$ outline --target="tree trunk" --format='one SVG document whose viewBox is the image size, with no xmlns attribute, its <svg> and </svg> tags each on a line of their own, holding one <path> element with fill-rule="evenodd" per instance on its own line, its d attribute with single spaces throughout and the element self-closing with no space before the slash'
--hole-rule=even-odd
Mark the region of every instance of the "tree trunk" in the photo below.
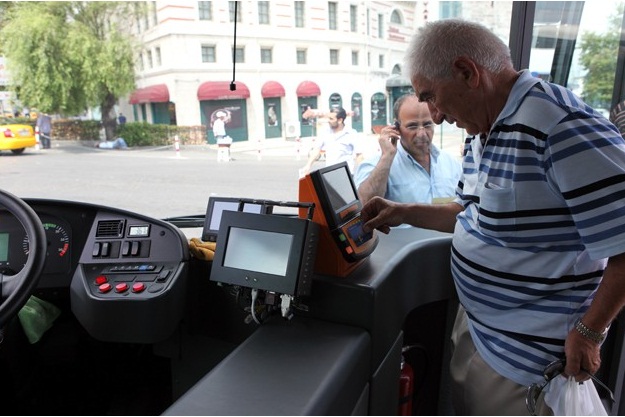
<svg viewBox="0 0 625 417">
<path fill-rule="evenodd" d="M 105 136 L 107 141 L 116 139 L 117 125 L 117 120 L 116 116 L 113 112 L 114 106 L 117 100 L 117 99 L 113 94 L 109 92 L 106 96 L 104 100 L 101 105 L 101 113 L 102 121 L 105 132 Z"/>
</svg>

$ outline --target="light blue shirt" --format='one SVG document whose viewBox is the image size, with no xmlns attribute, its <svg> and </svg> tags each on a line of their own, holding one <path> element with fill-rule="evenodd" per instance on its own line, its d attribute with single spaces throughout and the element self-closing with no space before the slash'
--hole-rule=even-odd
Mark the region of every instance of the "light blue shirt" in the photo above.
<svg viewBox="0 0 625 417">
<path fill-rule="evenodd" d="M 394 201 L 410 203 L 410 202 L 431 203 L 434 198 L 454 197 L 462 171 L 460 160 L 432 145 L 431 151 L 430 174 L 401 146 L 401 142 L 398 142 L 397 151 L 392 163 L 387 184 L 387 190 L 384 198 Z M 362 162 L 358 167 L 355 174 L 355 181 L 357 188 L 367 179 L 381 158 L 381 154 L 379 153 L 372 157 Z"/>
<path fill-rule="evenodd" d="M 355 159 L 356 155 L 362 153 L 361 144 L 362 140 L 354 129 L 344 127 L 340 132 L 335 132 L 329 128 L 320 134 L 323 139 L 320 144 L 320 149 L 326 152 L 326 167 L 343 161 L 347 162 L 350 172 L 354 172 Z"/>
</svg>

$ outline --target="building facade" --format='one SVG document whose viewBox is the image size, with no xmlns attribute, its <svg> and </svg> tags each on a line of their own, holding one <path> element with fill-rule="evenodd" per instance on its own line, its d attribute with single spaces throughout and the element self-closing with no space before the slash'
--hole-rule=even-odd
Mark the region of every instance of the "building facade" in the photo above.
<svg viewBox="0 0 625 417">
<path fill-rule="evenodd" d="M 227 112 L 227 133 L 236 141 L 316 136 L 316 119 L 302 117 L 308 107 L 325 112 L 335 106 L 343 106 L 350 116 L 346 122 L 358 131 L 368 133 L 392 120 L 391 109 L 395 99 L 412 89 L 402 73 L 404 54 L 412 33 L 428 20 L 479 13 L 491 27 L 497 24 L 497 10 L 512 6 L 510 2 L 338 1 L 199 1 L 165 0 L 150 3 L 150 12 L 136 26 L 142 47 L 137 59 L 137 88 L 128 98 L 120 100 L 119 108 L 130 120 L 186 126 L 203 125 L 209 127 L 208 141 L 212 141 L 211 128 L 216 112 Z"/>
</svg>

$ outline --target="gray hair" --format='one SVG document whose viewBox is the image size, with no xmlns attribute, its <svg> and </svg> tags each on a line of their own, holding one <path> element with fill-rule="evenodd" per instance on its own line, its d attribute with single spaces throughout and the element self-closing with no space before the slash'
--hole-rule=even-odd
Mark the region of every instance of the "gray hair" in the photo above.
<svg viewBox="0 0 625 417">
<path fill-rule="evenodd" d="M 451 70 L 453 62 L 456 58 L 464 56 L 490 71 L 495 73 L 513 67 L 508 46 L 496 35 L 492 31 L 480 24 L 459 19 L 447 19 L 428 23 L 414 35 L 407 50 L 405 66 L 408 76 L 411 80 L 417 75 L 429 80 L 438 79 L 443 79 L 451 77 Z"/>
</svg>

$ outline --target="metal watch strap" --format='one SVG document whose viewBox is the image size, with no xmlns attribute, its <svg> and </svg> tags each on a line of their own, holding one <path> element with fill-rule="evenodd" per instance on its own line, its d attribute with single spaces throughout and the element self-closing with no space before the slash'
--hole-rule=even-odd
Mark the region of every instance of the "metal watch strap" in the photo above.
<svg viewBox="0 0 625 417">
<path fill-rule="evenodd" d="M 584 337 L 596 343 L 602 343 L 606 336 L 604 332 L 602 333 L 592 330 L 582 323 L 581 318 L 578 318 L 575 324 L 575 329 Z"/>
</svg>

